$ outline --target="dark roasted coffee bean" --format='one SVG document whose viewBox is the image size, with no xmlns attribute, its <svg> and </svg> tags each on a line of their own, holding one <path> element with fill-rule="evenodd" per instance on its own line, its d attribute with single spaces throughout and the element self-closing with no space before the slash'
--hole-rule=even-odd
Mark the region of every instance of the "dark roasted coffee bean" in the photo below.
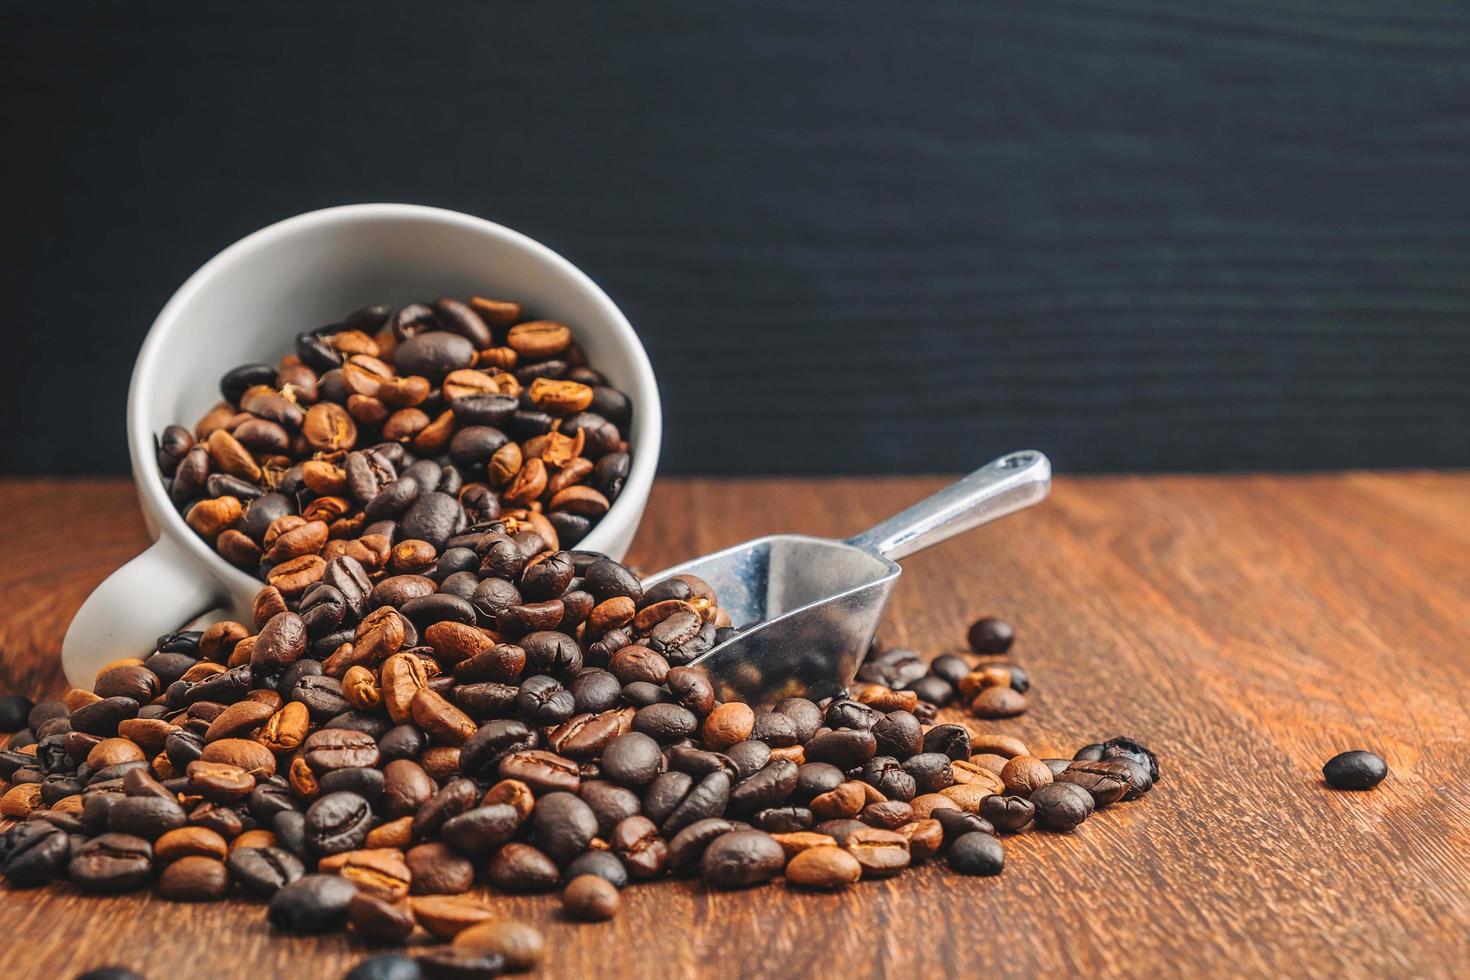
<svg viewBox="0 0 1470 980">
<path fill-rule="evenodd" d="M 557 887 L 560 879 L 560 870 L 552 859 L 532 845 L 520 843 L 509 843 L 500 848 L 490 862 L 487 875 L 492 885 L 509 891 L 524 892 L 548 891 Z"/>
<path fill-rule="evenodd" d="M 645 786 L 661 771 L 664 760 L 658 744 L 655 740 L 640 732 L 628 732 L 613 739 L 608 745 L 602 756 L 601 762 L 603 775 L 606 779 L 623 786 Z"/>
<path fill-rule="evenodd" d="M 336 875 L 310 874 L 297 879 L 276 891 L 269 901 L 268 918 L 272 926 L 283 931 L 301 934 L 321 933 L 338 930 L 346 924 L 348 907 L 357 889 L 349 880 Z"/>
<path fill-rule="evenodd" d="M 982 800 L 979 813 L 999 830 L 1006 832 L 1015 832 L 1021 830 L 1035 818 L 1035 806 L 1030 800 L 1016 796 L 991 795 Z"/>
<path fill-rule="evenodd" d="M 646 734 L 662 744 L 668 744 L 691 736 L 698 728 L 698 720 L 692 712 L 678 704 L 657 704 L 644 707 L 638 710 L 633 719 L 634 730 Z"/>
<path fill-rule="evenodd" d="M 990 821 L 979 815 L 958 809 L 940 808 L 932 812 L 931 817 L 942 826 L 944 842 L 952 842 L 967 833 L 980 832 L 993 835 L 996 829 Z"/>
<path fill-rule="evenodd" d="M 922 751 L 926 753 L 941 753 L 953 760 L 966 760 L 970 758 L 970 731 L 958 723 L 934 726 L 924 734 Z"/>
<path fill-rule="evenodd" d="M 413 820 L 413 830 L 418 837 L 430 837 L 438 834 L 445 823 L 455 816 L 465 813 L 474 808 L 479 798 L 479 790 L 471 779 L 458 778 L 449 781 L 418 808 Z"/>
<path fill-rule="evenodd" d="M 876 756 L 864 765 L 861 776 L 862 781 L 875 788 L 888 799 L 904 801 L 911 800 L 918 793 L 917 781 L 896 758 L 889 756 Z"/>
<path fill-rule="evenodd" d="M 641 804 L 639 797 L 630 789 L 600 780 L 584 780 L 578 790 L 579 797 L 589 806 L 597 820 L 599 835 L 606 837 L 617 823 L 640 812 Z"/>
<path fill-rule="evenodd" d="M 1383 759 L 1376 754 L 1365 750 L 1354 750 L 1337 754 L 1323 766 L 1323 774 L 1328 785 L 1336 789 L 1353 790 L 1365 790 L 1374 788 L 1388 775 L 1388 768 Z"/>
<path fill-rule="evenodd" d="M 846 728 L 823 732 L 814 736 L 805 746 L 805 756 L 808 761 L 827 762 L 845 770 L 860 766 L 877 753 L 877 742 L 872 732 L 864 729 Z"/>
<path fill-rule="evenodd" d="M 526 656 L 526 672 L 553 676 L 564 683 L 571 680 L 581 670 L 583 659 L 581 649 L 574 638 L 553 630 L 531 632 L 519 641 Z"/>
<path fill-rule="evenodd" d="M 876 749 L 879 754 L 894 757 L 901 760 L 929 749 L 925 747 L 926 739 L 918 719 L 909 711 L 897 710 L 886 714 L 874 725 L 872 731 L 876 741 Z M 968 732 L 965 732 L 966 746 L 966 758 L 968 758 Z M 958 728 L 961 726 L 939 726 L 947 728 Z"/>
<path fill-rule="evenodd" d="M 574 698 L 574 709 L 579 713 L 596 713 L 609 710 L 617 704 L 621 693 L 621 685 L 613 675 L 606 671 L 594 667 L 582 671 L 571 682 L 568 687 Z"/>
<path fill-rule="evenodd" d="M 540 743 L 537 733 L 523 721 L 506 719 L 493 721 L 479 728 L 460 748 L 460 765 L 466 774 L 477 776 L 494 777 L 503 759 L 512 753 L 525 751 L 536 748 Z"/>
<path fill-rule="evenodd" d="M 151 796 L 124 797 L 115 801 L 107 810 L 106 821 L 107 830 L 112 833 L 130 835 L 150 840 L 154 839 L 169 831 L 183 826 L 187 820 L 186 812 L 174 799 Z"/>
<path fill-rule="evenodd" d="M 941 708 L 945 707 L 953 702 L 955 695 L 954 687 L 938 676 L 930 675 L 918 679 L 907 685 L 905 689 L 914 692 L 920 700 Z"/>
<path fill-rule="evenodd" d="M 537 674 L 526 678 L 520 686 L 516 701 L 518 712 L 529 723 L 546 726 L 560 724 L 571 717 L 575 706 L 574 696 L 553 677 Z"/>
<path fill-rule="evenodd" d="M 0 871 L 12 888 L 26 888 L 47 884 L 64 873 L 71 858 L 71 844 L 67 834 L 54 825 L 43 821 L 28 821 L 11 829 L 0 843 Z"/>
<path fill-rule="evenodd" d="M 563 792 L 553 792 L 537 800 L 532 817 L 533 839 L 537 846 L 555 861 L 564 864 L 585 851 L 598 831 L 598 821 L 589 806 L 575 795 Z"/>
<path fill-rule="evenodd" d="M 609 558 L 603 558 L 593 563 L 584 573 L 585 587 L 599 602 L 618 596 L 625 596 L 636 602 L 642 597 L 643 589 L 641 582 L 628 568 Z"/>
<path fill-rule="evenodd" d="M 1108 740 L 1101 745 L 1100 759 L 1127 758 L 1144 765 L 1148 768 L 1150 778 L 1153 783 L 1159 782 L 1159 768 L 1157 758 L 1148 748 L 1135 740 L 1120 736 Z M 1081 752 L 1077 758 L 1082 758 Z"/>
<path fill-rule="evenodd" d="M 735 769 L 734 776 L 737 781 L 746 779 L 758 772 L 772 760 L 771 748 L 762 742 L 747 740 L 729 746 L 722 754 L 730 760 Z"/>
<path fill-rule="evenodd" d="M 466 857 L 453 850 L 446 844 L 437 841 L 418 845 L 409 849 L 405 855 L 405 862 L 410 874 L 413 894 L 429 894 L 452 895 L 464 893 L 472 887 L 475 874 L 474 864 Z"/>
<path fill-rule="evenodd" d="M 1037 824 L 1046 829 L 1065 832 L 1073 829 L 1084 821 L 1091 812 L 1094 805 L 1091 795 L 1081 787 L 1066 783 L 1054 783 L 1042 786 L 1031 794 L 1030 801 L 1035 809 L 1034 817 Z"/>
<path fill-rule="evenodd" d="M 785 865 L 785 852 L 779 843 L 767 833 L 755 830 L 737 830 L 715 839 L 703 851 L 700 864 L 702 877 L 711 884 L 720 887 L 742 887 L 762 883 L 780 874 Z"/>
<path fill-rule="evenodd" d="M 582 875 L 594 875 L 606 881 L 615 888 L 622 889 L 628 884 L 629 878 L 627 870 L 619 859 L 609 851 L 601 850 L 591 850 L 580 855 L 568 863 L 562 874 L 562 882 L 568 882 Z"/>
<path fill-rule="evenodd" d="M 626 818 L 615 827 L 608 841 L 613 851 L 623 862 L 634 879 L 646 880 L 656 877 L 666 868 L 668 859 L 668 846 L 660 836 L 654 823 L 646 817 L 639 815 Z"/>
<path fill-rule="evenodd" d="M 109 697 L 88 704 L 71 713 L 69 718 L 71 730 L 106 737 L 116 736 L 119 722 L 138 716 L 139 703 L 131 698 L 125 697 Z"/>
<path fill-rule="evenodd" d="M 268 898 L 283 887 L 300 878 L 304 873 L 302 862 L 288 851 L 275 847 L 246 848 L 242 847 L 230 851 L 226 861 L 230 874 L 243 889 L 258 897 Z"/>
<path fill-rule="evenodd" d="M 922 753 L 903 761 L 902 768 L 914 778 L 916 794 L 935 793 L 955 783 L 950 757 L 942 753 Z"/>
<path fill-rule="evenodd" d="M 1056 781 L 1077 785 L 1086 790 L 1092 795 L 1095 805 L 1100 808 L 1121 800 L 1131 788 L 1129 760 L 1115 759 L 1092 762 L 1069 762 L 1061 773 L 1055 775 Z"/>
<path fill-rule="evenodd" d="M 381 760 L 385 763 L 400 759 L 414 759 L 428 746 L 428 738 L 421 729 L 411 724 L 401 724 L 391 728 L 378 739 L 378 747 Z"/>
<path fill-rule="evenodd" d="M 1004 848 L 996 838 L 983 832 L 971 832 L 960 837 L 951 844 L 946 855 L 949 866 L 958 873 L 969 875 L 999 875 L 1004 868 Z"/>
<path fill-rule="evenodd" d="M 751 820 L 757 828 L 770 833 L 788 833 L 809 830 L 816 821 L 811 810 L 800 806 L 784 806 L 771 808 L 757 812 Z"/>
<path fill-rule="evenodd" d="M 732 814 L 750 814 L 783 804 L 790 798 L 796 789 L 800 773 L 796 763 L 785 759 L 773 759 L 768 764 L 748 778 L 738 783 L 730 793 L 729 801 Z"/>
<path fill-rule="evenodd" d="M 462 853 L 473 856 L 487 855 L 510 840 L 515 834 L 521 823 L 519 815 L 513 807 L 505 804 L 493 804 L 475 808 L 452 817 L 443 823 L 440 833 L 445 842 Z"/>
<path fill-rule="evenodd" d="M 971 649 L 980 654 L 996 655 L 1008 652 L 1014 640 L 1014 631 L 1009 623 L 994 617 L 984 617 L 973 623 L 967 634 L 967 639 Z"/>
<path fill-rule="evenodd" d="M 308 842 L 319 854 L 330 855 L 362 847 L 373 822 L 373 814 L 368 801 L 352 792 L 333 792 L 320 797 L 305 812 L 305 831 Z"/>
<path fill-rule="evenodd" d="M 130 890 L 145 884 L 151 874 L 153 862 L 152 848 L 147 840 L 130 834 L 109 832 L 93 838 L 80 846 L 71 858 L 68 868 L 69 879 L 85 890 L 106 892 Z"/>
<path fill-rule="evenodd" d="M 287 699 L 305 705 L 313 721 L 325 721 L 350 710 L 352 706 L 345 698 L 340 680 L 323 674 L 312 674 L 300 678 L 288 694 Z"/>
</svg>

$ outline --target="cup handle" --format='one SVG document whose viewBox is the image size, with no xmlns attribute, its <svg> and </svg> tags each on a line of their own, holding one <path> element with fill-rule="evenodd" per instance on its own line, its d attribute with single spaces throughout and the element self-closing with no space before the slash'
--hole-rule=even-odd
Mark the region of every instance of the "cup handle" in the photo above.
<svg viewBox="0 0 1470 980">
<path fill-rule="evenodd" d="M 153 545 L 113 573 L 91 593 L 72 620 L 62 644 L 62 666 L 71 685 L 90 691 L 100 667 L 116 659 L 148 656 L 158 638 L 226 604 L 223 587 L 204 572 L 176 541 L 164 534 Z"/>
</svg>

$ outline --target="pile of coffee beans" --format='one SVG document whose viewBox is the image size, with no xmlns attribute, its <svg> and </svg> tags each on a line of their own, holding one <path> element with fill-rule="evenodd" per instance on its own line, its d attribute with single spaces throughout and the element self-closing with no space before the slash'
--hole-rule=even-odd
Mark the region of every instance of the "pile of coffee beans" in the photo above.
<svg viewBox="0 0 1470 980">
<path fill-rule="evenodd" d="M 859 669 L 858 680 L 914 693 L 924 707 L 920 715 L 926 721 L 932 719 L 936 710 L 959 704 L 977 717 L 992 720 L 1016 717 L 1027 710 L 1031 679 L 1026 669 L 1007 657 L 1014 639 L 1014 629 L 1003 620 L 993 617 L 981 617 L 968 629 L 967 638 L 972 656 L 965 653 L 945 653 L 926 661 L 917 651 L 901 648 L 872 652 Z"/>
<path fill-rule="evenodd" d="M 172 499 L 191 528 L 231 563 L 292 594 L 320 580 L 326 562 L 337 555 L 352 555 L 366 570 L 415 573 L 446 564 L 446 542 L 470 524 L 501 518 L 512 535 L 527 528 L 553 549 L 575 546 L 606 513 L 621 491 L 631 466 L 626 434 L 634 406 L 589 363 L 566 324 L 524 318 L 520 304 L 475 296 L 467 302 L 446 298 L 429 305 L 370 306 L 296 338 L 295 351 L 275 364 L 242 364 L 220 378 L 221 401 L 190 429 L 171 424 L 157 438 L 157 457 Z"/>
<path fill-rule="evenodd" d="M 1002 836 L 1028 830 L 1071 831 L 1100 808 L 1143 796 L 1160 777 L 1154 753 L 1128 737 L 1085 746 L 1071 759 L 1039 758 L 1015 737 L 937 720 L 939 706 L 906 654 L 875 650 L 849 696 L 818 704 L 796 696 L 760 712 L 741 702 L 721 703 L 694 659 L 729 634 L 728 620 L 706 582 L 680 575 L 646 589 L 630 568 L 596 553 L 560 550 L 502 518 L 478 522 L 446 537 L 440 561 L 411 572 L 370 569 L 349 553 L 332 556 L 313 585 L 261 588 L 249 624 L 229 621 L 161 637 L 151 656 L 108 664 L 90 692 L 74 689 L 55 702 L 0 701 L 0 719 L 25 725 L 0 753 L 0 816 L 20 821 L 0 838 L 0 871 L 15 888 L 66 879 L 85 891 L 108 893 L 148 887 L 175 901 L 214 901 L 235 893 L 264 900 L 274 928 L 296 934 L 349 928 L 367 943 L 445 943 L 414 956 L 369 960 L 358 975 L 478 976 L 533 965 L 543 945 L 534 929 L 497 919 L 493 905 L 470 893 L 478 881 L 505 892 L 560 892 L 566 918 L 594 922 L 617 915 L 622 887 L 668 876 L 697 876 L 715 888 L 744 888 L 783 877 L 791 887 L 836 891 L 937 858 L 962 875 L 995 875 L 1005 866 Z M 970 677 L 980 658 L 954 656 Z"/>
</svg>

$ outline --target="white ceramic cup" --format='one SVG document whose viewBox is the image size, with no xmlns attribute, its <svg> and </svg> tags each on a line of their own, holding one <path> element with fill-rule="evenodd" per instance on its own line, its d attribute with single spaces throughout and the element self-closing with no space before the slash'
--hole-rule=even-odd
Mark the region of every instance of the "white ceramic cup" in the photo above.
<svg viewBox="0 0 1470 980">
<path fill-rule="evenodd" d="M 293 349 L 294 336 L 369 303 L 397 304 L 477 294 L 519 301 L 532 316 L 568 323 L 594 365 L 633 400 L 632 465 L 624 489 L 602 521 L 577 546 L 622 558 L 630 544 L 649 495 L 661 444 L 661 403 L 648 355 L 622 313 L 590 278 L 545 246 L 493 222 L 446 210 L 402 204 L 363 204 L 311 212 L 271 225 L 228 247 L 190 277 L 163 308 L 145 339 L 132 376 L 127 409 L 128 438 L 133 472 L 144 516 L 156 543 L 102 582 L 76 614 L 63 641 L 62 662 L 70 683 L 89 690 L 98 668 L 115 659 L 148 655 L 157 637 L 213 612 L 250 623 L 250 602 L 263 583 L 225 562 L 187 526 L 168 498 L 156 458 L 155 435 L 171 422 L 189 426 L 220 399 L 218 378 L 241 363 L 270 362 Z"/>
</svg>

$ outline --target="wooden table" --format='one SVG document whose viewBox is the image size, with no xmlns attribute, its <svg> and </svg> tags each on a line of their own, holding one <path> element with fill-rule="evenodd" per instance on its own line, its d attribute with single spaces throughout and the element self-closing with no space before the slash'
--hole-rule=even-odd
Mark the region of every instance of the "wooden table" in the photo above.
<svg viewBox="0 0 1470 980">
<path fill-rule="evenodd" d="M 507 914 L 539 923 L 548 933 L 547 975 L 750 976 L 1196 975 L 1453 975 L 1470 962 L 1470 698 L 1470 474 L 1356 474 L 1295 477 L 1061 479 L 1049 504 L 910 559 L 888 615 L 885 639 L 935 653 L 958 642 L 977 613 L 1001 613 L 1017 626 L 1016 657 L 1030 669 L 1037 693 L 1026 717 L 986 727 L 1019 735 L 1043 754 L 1069 754 L 1082 743 L 1124 732 L 1148 742 L 1162 758 L 1163 782 L 1144 800 L 1099 813 L 1071 836 L 1031 833 L 1008 841 L 1007 870 L 997 879 L 966 879 L 933 867 L 836 895 L 801 894 L 778 884 L 736 894 L 675 882 L 629 889 L 620 918 L 594 927 L 560 922 L 554 897 L 495 897 Z M 0 895 L 0 921 L 24 942 L 0 950 L 8 975 L 65 977 L 82 968 L 120 961 L 158 978 L 340 974 L 362 952 L 349 938 L 272 939 L 259 905 L 178 906 L 152 897 L 90 898 L 62 888 Z M 0 482 L 0 648 L 0 687 L 41 696 L 61 687 L 55 655 L 67 619 L 93 585 L 145 543 L 144 530 L 125 482 Z M 648 569 L 774 529 L 849 534 L 939 485 L 935 479 L 661 481 L 632 558 Z M 1374 793 L 1327 790 L 1319 768 L 1335 752 L 1360 746 L 1381 752 L 1393 772 Z"/>
</svg>

